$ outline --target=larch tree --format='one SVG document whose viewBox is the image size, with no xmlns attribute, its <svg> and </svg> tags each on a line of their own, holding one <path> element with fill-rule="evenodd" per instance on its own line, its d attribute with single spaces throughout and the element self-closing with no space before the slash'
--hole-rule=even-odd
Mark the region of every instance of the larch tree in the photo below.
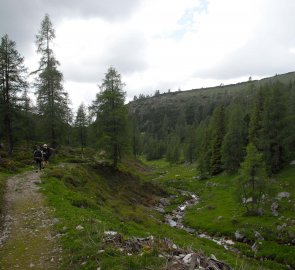
<svg viewBox="0 0 295 270">
<path fill-rule="evenodd" d="M 107 155 L 112 161 L 113 168 L 116 168 L 118 163 L 124 152 L 129 144 L 128 133 L 128 112 L 124 103 L 126 93 L 123 91 L 124 83 L 122 83 L 121 76 L 115 68 L 110 67 L 107 72 L 100 87 L 100 92 L 96 95 L 96 99 L 93 103 L 92 107 L 96 112 L 97 117 L 96 122 L 100 139 L 99 142 L 100 147 L 105 151 Z"/>
<path fill-rule="evenodd" d="M 222 159 L 223 167 L 227 172 L 231 173 L 236 172 L 239 168 L 242 161 L 245 155 L 245 149 L 247 142 L 247 128 L 246 124 L 244 120 L 244 115 L 240 106 L 236 105 L 230 107 L 230 111 L 228 127 L 227 132 L 224 138 L 222 145 Z"/>
<path fill-rule="evenodd" d="M 61 132 L 67 123 L 69 114 L 69 101 L 67 92 L 63 88 L 63 75 L 58 69 L 59 64 L 54 55 L 52 48 L 52 44 L 55 37 L 55 31 L 47 13 L 41 23 L 41 27 L 36 38 L 37 51 L 41 56 L 39 63 L 39 68 L 36 72 L 38 76 L 35 84 L 37 89 L 36 93 L 37 97 L 37 105 L 39 114 L 43 117 L 46 132 L 45 137 L 50 140 L 53 147 L 57 145 L 61 136 Z"/>
<path fill-rule="evenodd" d="M 279 82 L 275 82 L 264 101 L 264 110 L 262 115 L 262 119 L 261 123 L 262 129 L 261 143 L 263 150 L 265 158 L 266 164 L 268 167 L 270 173 L 275 173 L 282 169 L 284 163 L 285 153 L 284 137 L 287 126 L 286 117 L 286 108 L 287 102 L 285 94 L 285 88 L 283 84 Z"/>
<path fill-rule="evenodd" d="M 0 91 L 1 99 L 0 110 L 3 120 L 4 131 L 8 146 L 8 152 L 10 156 L 13 150 L 14 144 L 13 123 L 15 119 L 15 113 L 19 110 L 20 100 L 20 94 L 23 90 L 27 88 L 26 75 L 27 70 L 24 65 L 24 59 L 19 53 L 16 48 L 16 43 L 9 39 L 8 35 L 4 35 L 1 39 L 0 50 Z"/>
<path fill-rule="evenodd" d="M 242 205 L 246 208 L 248 213 L 257 214 L 260 207 L 263 199 L 263 195 L 266 191 L 266 186 L 267 174 L 265 165 L 262 153 L 259 153 L 255 145 L 251 142 L 247 146 L 246 152 L 247 152 L 245 159 L 241 165 L 241 168 L 239 174 L 239 190 L 238 188 L 239 199 Z"/>
<path fill-rule="evenodd" d="M 82 152 L 82 156 L 84 153 L 84 149 L 86 146 L 87 138 L 87 134 L 88 118 L 86 108 L 84 104 L 82 103 L 79 107 L 76 115 L 75 124 L 75 128 L 76 126 L 78 140 L 81 147 Z"/>
<path fill-rule="evenodd" d="M 212 129 L 211 153 L 210 164 L 210 171 L 211 175 L 215 175 L 219 173 L 223 170 L 222 165 L 222 154 L 221 152 L 223 139 L 225 134 L 225 112 L 224 105 L 223 105 L 216 107 L 216 108 L 213 113 L 212 120 L 211 131 Z"/>
</svg>

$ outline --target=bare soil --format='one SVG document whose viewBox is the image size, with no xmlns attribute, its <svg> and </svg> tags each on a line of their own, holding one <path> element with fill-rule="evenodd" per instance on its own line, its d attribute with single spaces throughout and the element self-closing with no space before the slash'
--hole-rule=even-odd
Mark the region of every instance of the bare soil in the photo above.
<svg viewBox="0 0 295 270">
<path fill-rule="evenodd" d="M 40 173 L 32 172 L 27 172 L 12 177 L 7 180 L 4 201 L 4 206 L 0 234 L 0 269 L 59 269 L 62 261 L 62 250 L 58 242 L 58 235 L 54 230 L 54 224 L 59 223 L 58 219 L 53 217 L 53 210 L 48 207 L 38 185 L 41 183 L 40 177 Z"/>
</svg>

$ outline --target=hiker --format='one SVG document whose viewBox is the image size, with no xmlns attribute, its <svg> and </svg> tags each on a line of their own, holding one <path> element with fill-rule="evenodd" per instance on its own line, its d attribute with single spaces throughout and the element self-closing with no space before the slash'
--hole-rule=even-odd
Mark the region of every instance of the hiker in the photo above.
<svg viewBox="0 0 295 270">
<path fill-rule="evenodd" d="M 43 154 L 39 146 L 37 146 L 36 150 L 34 152 L 33 156 L 36 163 L 36 172 L 41 171 L 42 167 Z"/>
<path fill-rule="evenodd" d="M 47 166 L 49 159 L 51 155 L 51 149 L 46 145 L 48 144 L 44 144 L 42 149 L 43 155 L 43 167 L 44 169 L 45 165 Z"/>
</svg>

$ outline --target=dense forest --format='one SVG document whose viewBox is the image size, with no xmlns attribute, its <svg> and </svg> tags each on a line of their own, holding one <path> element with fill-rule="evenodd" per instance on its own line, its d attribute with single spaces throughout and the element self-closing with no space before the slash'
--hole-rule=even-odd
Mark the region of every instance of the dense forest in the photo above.
<svg viewBox="0 0 295 270">
<path fill-rule="evenodd" d="M 164 157 L 171 163 L 185 161 L 190 163 L 197 161 L 201 177 L 217 174 L 224 170 L 230 173 L 238 170 L 246 155 L 246 148 L 247 144 L 253 144 L 258 152 L 262 153 L 269 174 L 277 172 L 294 157 L 294 126 L 295 122 L 294 115 L 295 96 L 294 74 L 292 73 L 259 81 L 251 81 L 235 85 L 212 88 L 170 93 L 166 93 L 148 98 L 136 98 L 129 105 L 133 126 L 133 154 L 145 154 L 148 159 L 156 159 Z"/>
</svg>

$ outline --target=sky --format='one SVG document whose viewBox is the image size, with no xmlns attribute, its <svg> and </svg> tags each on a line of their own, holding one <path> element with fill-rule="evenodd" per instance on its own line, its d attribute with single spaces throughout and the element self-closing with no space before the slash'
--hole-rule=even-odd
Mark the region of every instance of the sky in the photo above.
<svg viewBox="0 0 295 270">
<path fill-rule="evenodd" d="M 253 80 L 295 70 L 295 0 L 117 0 L 0 0 L 0 37 L 7 33 L 16 43 L 17 49 L 25 59 L 25 63 L 30 72 L 36 70 L 40 56 L 36 52 L 35 37 L 39 30 L 41 22 L 47 12 L 56 32 L 53 48 L 55 54 L 60 63 L 60 70 L 64 76 L 64 88 L 69 94 L 73 108 L 77 108 L 83 101 L 88 106 L 93 101 L 108 68 L 112 65 L 121 74 L 125 87 L 127 102 L 140 94 L 153 95 L 157 89 L 162 93 L 168 91 L 187 90 L 246 81 L 251 76 Z"/>
</svg>

